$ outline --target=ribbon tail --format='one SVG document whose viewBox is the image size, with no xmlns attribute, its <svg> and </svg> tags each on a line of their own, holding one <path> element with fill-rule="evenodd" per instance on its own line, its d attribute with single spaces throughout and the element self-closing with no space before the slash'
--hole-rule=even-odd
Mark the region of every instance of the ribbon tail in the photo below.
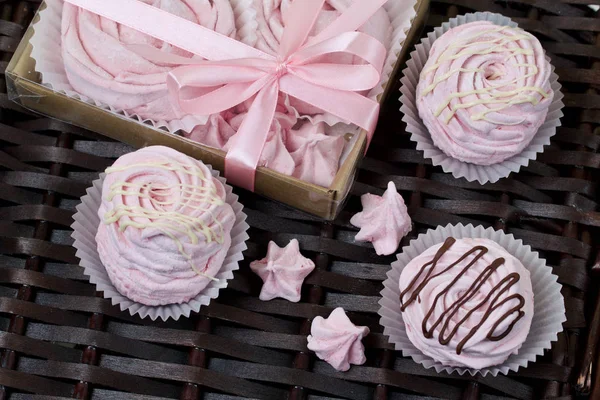
<svg viewBox="0 0 600 400">
<path fill-rule="evenodd" d="M 278 99 L 279 88 L 277 82 L 273 81 L 258 92 L 256 97 L 241 125 L 237 132 L 235 140 L 227 154 L 225 161 L 225 177 L 232 184 L 254 192 L 256 170 L 274 118 Z"/>
<path fill-rule="evenodd" d="M 377 124 L 380 108 L 379 103 L 355 92 L 339 90 L 325 87 L 313 84 L 295 76 L 288 74 L 280 79 L 280 90 L 289 95 L 312 105 L 338 117 L 345 121 L 356 125 L 364 129 L 367 133 L 367 148 L 370 143 Z"/>
</svg>

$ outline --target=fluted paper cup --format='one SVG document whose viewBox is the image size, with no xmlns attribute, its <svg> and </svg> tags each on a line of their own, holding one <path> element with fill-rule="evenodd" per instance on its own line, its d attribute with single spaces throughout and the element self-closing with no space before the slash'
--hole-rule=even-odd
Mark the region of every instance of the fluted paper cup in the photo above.
<svg viewBox="0 0 600 400">
<path fill-rule="evenodd" d="M 513 235 L 480 226 L 448 225 L 420 235 L 407 246 L 403 248 L 387 275 L 379 304 L 380 323 L 384 328 L 384 334 L 389 337 L 389 341 L 406 357 L 410 357 L 416 362 L 428 369 L 434 368 L 438 373 L 444 371 L 448 373 L 456 372 L 462 375 L 468 373 L 474 376 L 478 374 L 495 376 L 524 368 L 551 347 L 552 342 L 556 341 L 566 319 L 564 300 L 561 294 L 561 287 L 551 269 L 540 256 L 520 240 L 515 239 Z M 534 315 L 527 338 L 516 354 L 512 354 L 504 363 L 479 370 L 446 366 L 424 354 L 414 346 L 408 337 L 401 311 L 399 282 L 402 271 L 409 262 L 429 248 L 437 244 L 443 243 L 448 237 L 461 238 L 483 238 L 493 240 L 521 262 L 530 273 L 534 298 Z"/>
<path fill-rule="evenodd" d="M 106 174 L 101 174 L 99 179 L 94 181 L 92 187 L 88 188 L 86 195 L 81 198 L 81 204 L 77 206 L 77 212 L 74 217 L 75 222 L 70 226 L 74 231 L 72 235 L 77 256 L 80 260 L 80 264 L 91 283 L 96 285 L 97 291 L 102 291 L 105 299 L 110 299 L 113 305 L 118 305 L 122 311 L 128 311 L 132 316 L 137 314 L 142 318 L 149 317 L 153 320 L 160 318 L 165 321 L 170 318 L 177 320 L 182 316 L 189 317 L 191 312 L 198 312 L 202 306 L 208 305 L 212 299 L 217 298 L 220 290 L 226 288 L 229 280 L 233 278 L 233 272 L 239 269 L 239 263 L 243 258 L 243 253 L 247 248 L 246 242 L 249 237 L 247 233 L 249 226 L 246 222 L 247 217 L 243 210 L 242 204 L 238 202 L 238 196 L 233 193 L 232 187 L 226 184 L 226 180 L 219 176 L 219 172 L 207 165 L 213 176 L 223 183 L 226 190 L 226 201 L 233 209 L 236 218 L 231 233 L 231 245 L 224 260 L 221 268 L 215 277 L 218 281 L 212 281 L 195 297 L 186 303 L 157 306 L 149 306 L 135 302 L 124 296 L 117 290 L 111 281 L 106 270 L 99 257 L 95 238 L 100 222 L 98 212 L 102 199 L 102 186 Z"/>
<path fill-rule="evenodd" d="M 425 37 L 412 53 L 403 74 L 400 100 L 402 104 L 401 109 L 403 116 L 402 120 L 408 125 L 406 129 L 411 135 L 411 140 L 417 143 L 417 149 L 423 151 L 425 157 L 432 160 L 433 165 L 441 166 L 445 173 L 450 173 L 457 178 L 464 178 L 470 182 L 476 181 L 482 184 L 496 182 L 527 166 L 531 160 L 535 160 L 538 154 L 543 152 L 545 146 L 549 145 L 552 137 L 561 124 L 560 119 L 563 115 L 562 109 L 564 105 L 562 91 L 553 65 L 550 79 L 551 87 L 554 93 L 554 97 L 549 109 L 546 119 L 530 143 L 522 152 L 499 163 L 491 165 L 480 165 L 464 162 L 449 156 L 435 145 L 428 130 L 420 118 L 416 101 L 416 91 L 420 75 L 428 59 L 430 50 L 434 42 L 449 30 L 461 25 L 477 21 L 489 21 L 500 26 L 519 27 L 516 23 L 507 17 L 497 14 L 485 12 L 467 14 L 451 19 Z"/>
</svg>

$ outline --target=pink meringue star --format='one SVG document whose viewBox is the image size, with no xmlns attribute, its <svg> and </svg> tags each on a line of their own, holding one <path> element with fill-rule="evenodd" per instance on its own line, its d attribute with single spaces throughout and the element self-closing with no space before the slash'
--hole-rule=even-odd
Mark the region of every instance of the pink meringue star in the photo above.
<svg viewBox="0 0 600 400">
<path fill-rule="evenodd" d="M 287 112 L 278 112 L 276 113 L 260 158 L 259 165 L 269 168 L 286 175 L 290 176 L 294 172 L 295 162 L 286 147 L 287 137 L 291 128 L 296 122 L 296 118 Z M 237 132 L 248 113 L 244 111 L 232 117 L 229 122 L 232 128 Z M 239 136 L 236 133 L 223 148 L 228 152 Z M 246 105 L 241 105 L 237 111 L 244 110 Z"/>
<path fill-rule="evenodd" d="M 367 326 L 355 326 L 347 316 L 343 308 L 340 307 L 335 309 L 326 320 L 319 316 L 314 319 L 311 326 L 311 335 L 307 336 L 308 344 L 308 349 L 314 351 L 317 356 L 328 363 L 334 368 L 339 371 L 346 371 L 350 369 L 350 364 L 361 365 L 367 361 L 364 352 L 364 347 L 361 340 L 371 332 Z"/>
<path fill-rule="evenodd" d="M 365 241 L 372 242 L 377 254 L 380 255 L 390 255 L 396 251 L 402 238 L 411 231 L 411 220 L 408 214 L 407 208 L 401 195 L 397 193 L 396 185 L 389 181 L 387 190 L 381 197 L 376 195 L 366 194 L 361 197 L 363 211 L 354 215 L 350 221 L 351 224 L 361 229 L 354 239 L 357 241 Z"/>
<path fill-rule="evenodd" d="M 210 116 L 208 122 L 204 125 L 197 126 L 189 133 L 183 132 L 184 136 L 194 141 L 205 145 L 211 147 L 219 149 L 223 149 L 230 138 L 234 136 L 236 132 L 229 124 L 227 120 L 232 113 L 229 111 L 225 111 L 219 114 L 214 114 Z"/>
<path fill-rule="evenodd" d="M 298 302 L 301 297 L 301 287 L 304 280 L 315 268 L 315 264 L 309 259 L 305 257 L 300 253 L 298 240 L 294 239 L 285 247 L 281 248 L 271 241 L 268 246 L 268 250 L 266 258 L 251 263 L 250 267 L 264 282 L 259 296 L 260 300 L 267 301 L 278 297 L 294 302 Z"/>
<path fill-rule="evenodd" d="M 340 159 L 344 149 L 345 144 L 345 140 L 343 136 L 330 136 L 325 133 L 325 123 L 314 124 L 307 122 L 297 130 L 292 130 L 288 140 L 288 149 L 295 163 L 295 169 L 292 175 L 301 180 L 316 184 L 325 187 L 330 187 L 339 169 Z"/>
</svg>

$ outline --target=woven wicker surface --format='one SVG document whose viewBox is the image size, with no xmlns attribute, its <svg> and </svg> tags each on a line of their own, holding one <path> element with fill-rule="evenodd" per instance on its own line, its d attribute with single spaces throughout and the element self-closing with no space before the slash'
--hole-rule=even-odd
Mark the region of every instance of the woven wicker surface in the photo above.
<svg viewBox="0 0 600 400">
<path fill-rule="evenodd" d="M 426 30 L 459 13 L 480 9 L 505 13 L 539 36 L 552 57 L 565 88 L 566 117 L 551 147 L 524 171 L 498 183 L 484 186 L 455 179 L 430 165 L 413 146 L 401 126 L 397 103 L 389 103 L 369 156 L 364 162 L 347 208 L 335 223 L 329 224 L 245 192 L 240 194 L 249 218 L 251 239 L 242 268 L 225 292 L 197 315 L 178 322 L 159 323 L 128 316 L 100 297 L 82 274 L 71 242 L 69 224 L 78 200 L 93 179 L 116 158 L 131 148 L 63 123 L 30 114 L 10 103 L 4 93 L 0 96 L 0 399 L 145 399 L 168 398 L 223 400 L 239 398 L 310 399 L 339 398 L 362 399 L 500 399 L 575 398 L 576 387 L 594 388 L 595 348 L 600 310 L 597 304 L 593 272 L 600 239 L 597 187 L 600 169 L 600 135 L 596 130 L 600 121 L 600 63 L 600 21 L 586 5 L 596 0 L 521 1 L 458 0 L 433 2 Z M 507 377 L 466 378 L 437 374 L 399 356 L 381 333 L 377 315 L 379 291 L 392 257 L 377 257 L 369 245 L 354 244 L 355 229 L 347 221 L 360 207 L 359 195 L 368 192 L 381 193 L 390 179 L 394 181 L 405 197 L 416 227 L 403 244 L 425 230 L 450 223 L 471 223 L 503 229 L 531 245 L 546 258 L 563 285 L 568 317 L 565 330 L 551 350 L 535 364 Z M 313 316 L 326 316 L 336 306 L 344 306 L 353 321 L 370 327 L 372 333 L 365 340 L 368 362 L 339 374 L 306 350 L 306 338 Z M 301 303 L 293 304 L 283 300 L 259 301 L 260 280 L 249 271 L 248 262 L 264 256 L 269 239 L 283 244 L 297 237 L 305 254 L 313 259 L 317 267 L 304 284 Z M 39 1 L 0 1 L 0 68 L 4 69 Z"/>
</svg>

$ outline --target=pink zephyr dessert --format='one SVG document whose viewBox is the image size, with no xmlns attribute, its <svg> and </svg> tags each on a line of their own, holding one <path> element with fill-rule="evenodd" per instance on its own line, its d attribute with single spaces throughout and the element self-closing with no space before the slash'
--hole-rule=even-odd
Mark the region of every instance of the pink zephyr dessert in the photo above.
<svg viewBox="0 0 600 400">
<path fill-rule="evenodd" d="M 169 101 L 166 82 L 167 73 L 176 66 L 161 65 L 147 59 L 127 47 L 131 45 L 148 45 L 176 55 L 191 58 L 192 54 L 110 20 L 81 9 L 66 2 L 63 7 L 62 26 L 62 55 L 67 76 L 75 91 L 92 99 L 147 119 L 169 121 L 182 118 L 186 115 Z M 235 38 L 236 30 L 234 15 L 229 0 L 141 0 L 146 3 L 225 35 Z"/>
<path fill-rule="evenodd" d="M 334 368 L 339 371 L 349 371 L 351 364 L 363 365 L 366 361 L 362 339 L 369 334 L 370 330 L 365 326 L 357 326 L 352 323 L 346 314 L 343 308 L 338 307 L 325 319 L 319 316 L 314 319 L 311 326 L 311 335 L 307 336 L 309 350 L 314 351 L 317 356 L 328 363 Z"/>
<path fill-rule="evenodd" d="M 389 182 L 388 187 L 383 196 L 379 196 L 371 194 L 366 194 L 361 197 L 363 211 L 354 215 L 349 222 L 360 229 L 355 238 L 356 241 L 363 241 L 372 242 L 377 254 L 380 255 L 390 255 L 396 251 L 402 238 L 408 234 L 412 228 L 412 222 L 402 196 L 398 193 L 394 182 Z"/>
<path fill-rule="evenodd" d="M 534 301 L 530 274 L 520 261 L 495 242 L 488 239 L 460 239 L 448 238 L 445 242 L 431 247 L 409 262 L 402 271 L 400 278 L 400 304 L 407 335 L 412 344 L 424 354 L 446 366 L 471 368 L 477 370 L 504 363 L 512 354 L 516 355 L 528 336 L 533 317 Z"/>
<path fill-rule="evenodd" d="M 153 146 L 122 156 L 107 170 L 102 189 L 102 202 L 98 212 L 100 223 L 96 237 L 99 257 L 116 289 L 124 296 L 136 302 L 151 306 L 185 303 L 199 294 L 215 277 L 222 267 L 224 259 L 231 244 L 231 231 L 235 221 L 235 215 L 231 206 L 225 201 L 226 193 L 224 185 L 211 175 L 211 170 L 203 163 L 167 147 Z"/>
<path fill-rule="evenodd" d="M 418 111 L 423 122 L 429 131 L 434 144 L 447 155 L 463 162 L 481 165 L 491 165 L 499 163 L 522 152 L 530 143 L 545 120 L 554 95 L 550 82 L 551 66 L 538 39 L 521 29 L 505 26 L 499 26 L 487 21 L 481 21 L 464 24 L 451 29 L 434 42 L 427 61 L 421 73 L 416 93 Z"/>
</svg>

